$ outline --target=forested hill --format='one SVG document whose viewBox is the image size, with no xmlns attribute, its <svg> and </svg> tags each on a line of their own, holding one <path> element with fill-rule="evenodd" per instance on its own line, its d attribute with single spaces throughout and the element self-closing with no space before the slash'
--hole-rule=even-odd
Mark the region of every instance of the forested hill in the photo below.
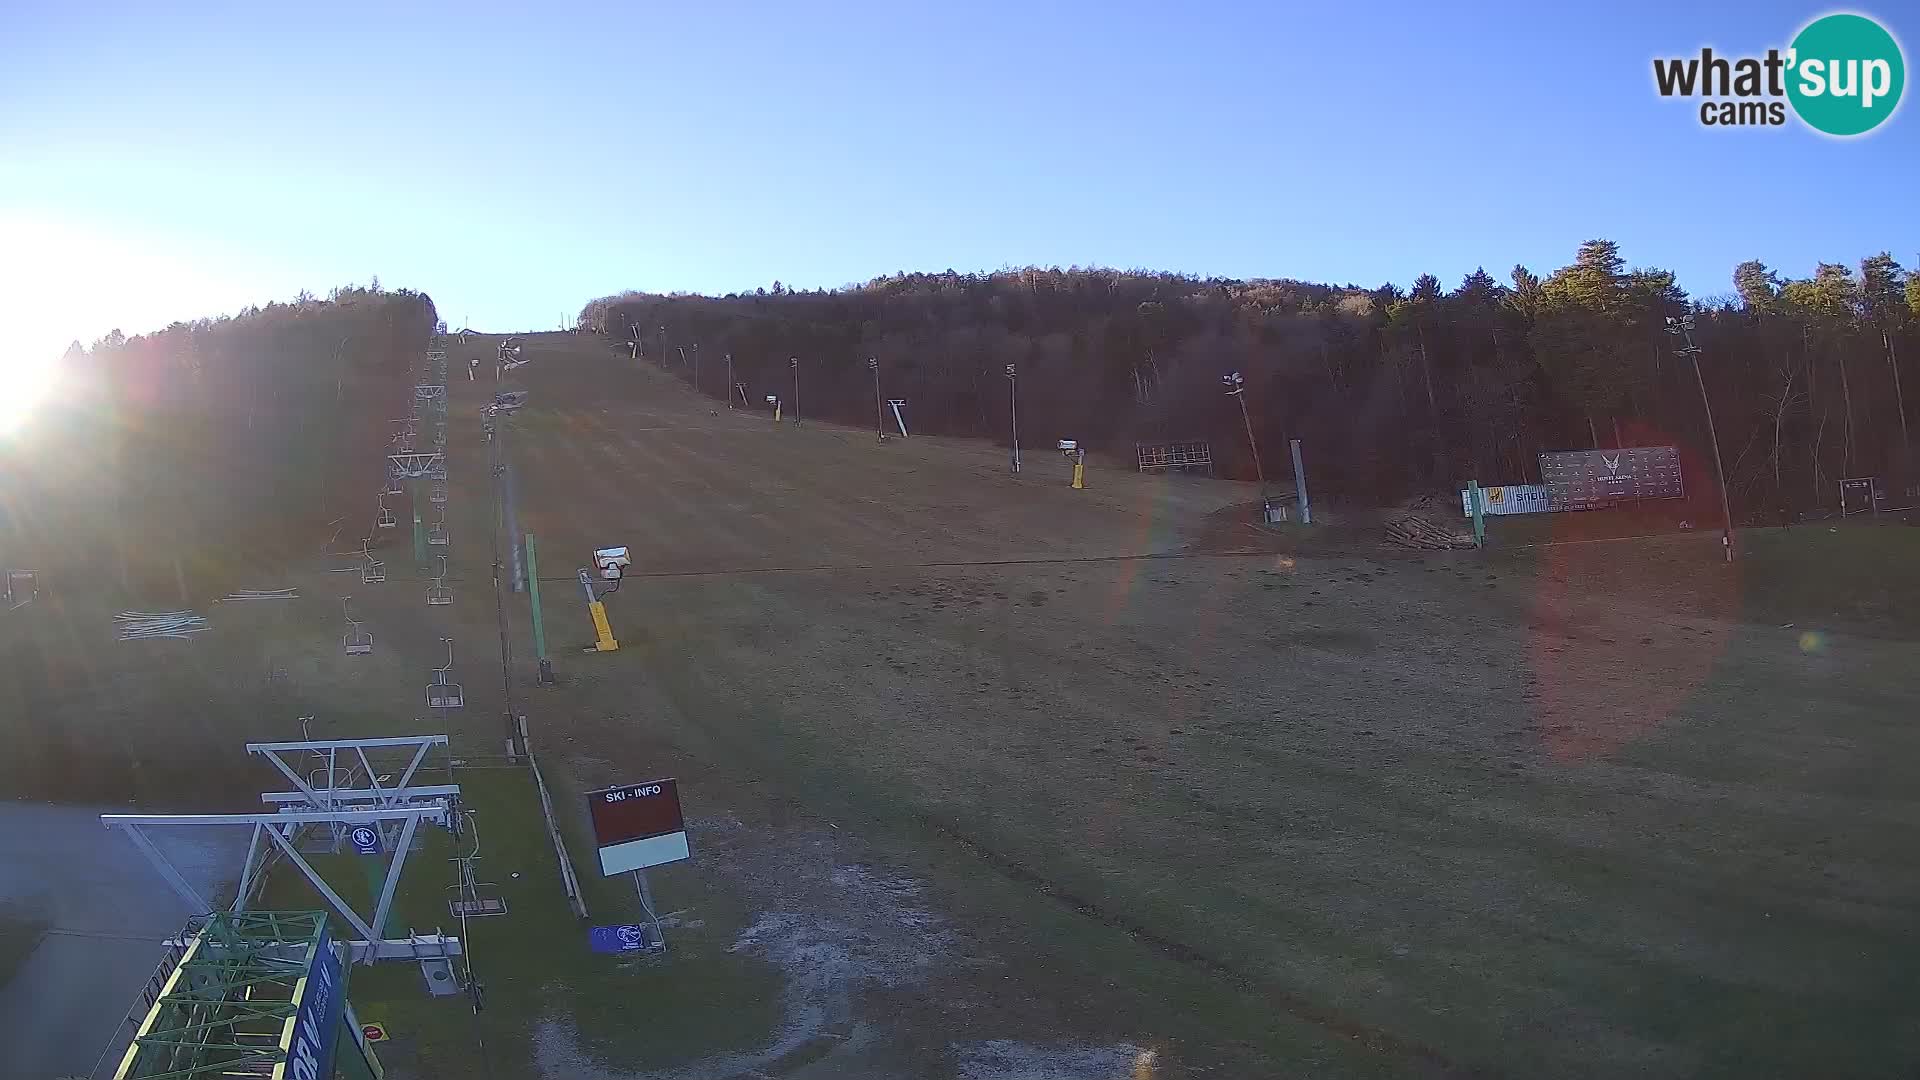
<svg viewBox="0 0 1920 1080">
<path fill-rule="evenodd" d="M 1022 445 L 1039 448 L 1070 437 L 1130 461 L 1135 441 L 1207 438 L 1230 475 L 1253 475 L 1238 407 L 1223 391 L 1222 375 L 1241 371 L 1268 475 L 1287 475 L 1287 438 L 1302 438 L 1317 487 L 1380 500 L 1465 482 L 1536 482 L 1539 450 L 1679 442 L 1687 450 L 1692 491 L 1710 490 L 1710 453 L 1699 389 L 1666 319 L 1694 313 L 1701 366 L 1737 502 L 1748 513 L 1831 504 L 1838 478 L 1880 474 L 1899 484 L 1908 463 L 1904 392 L 1920 392 L 1920 285 L 1887 253 L 1850 265 L 1820 264 L 1807 279 L 1785 280 L 1758 261 L 1736 267 L 1725 298 L 1691 300 L 1663 269 L 1627 269 L 1614 242 L 1584 243 L 1570 265 L 1540 274 L 1518 265 L 1502 281 L 1478 270 L 1449 289 L 1432 276 L 1371 289 L 1287 280 L 1233 280 L 1102 269 L 1024 269 L 985 274 L 902 274 L 839 290 L 796 292 L 781 287 L 722 297 L 625 293 L 588 302 L 579 325 L 632 341 L 691 380 L 697 355 L 702 391 L 722 396 L 727 353 L 749 400 L 792 395 L 796 359 L 801 414 L 873 424 L 875 393 L 867 358 L 879 360 L 883 396 L 908 399 L 909 422 L 920 431 L 1006 439 L 1010 405 L 1006 365 L 1016 365 Z"/>
<path fill-rule="evenodd" d="M 61 365 L 58 390 L 17 437 L 0 442 L 0 563 L 115 578 L 137 588 L 143 579 L 210 583 L 231 567 L 288 549 L 316 555 L 339 517 L 345 544 L 372 530 L 389 416 L 404 416 L 411 393 L 409 363 L 422 355 L 437 317 L 430 297 L 405 290 L 384 292 L 377 284 L 245 310 L 235 316 L 178 323 L 155 333 L 128 338 L 117 330 L 83 350 L 76 342 Z"/>
</svg>

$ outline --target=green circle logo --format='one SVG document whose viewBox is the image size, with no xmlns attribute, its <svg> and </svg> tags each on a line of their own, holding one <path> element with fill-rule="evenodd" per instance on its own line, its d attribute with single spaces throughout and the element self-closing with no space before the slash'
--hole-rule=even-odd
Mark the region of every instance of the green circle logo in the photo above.
<svg viewBox="0 0 1920 1080">
<path fill-rule="evenodd" d="M 1865 16 L 1843 13 L 1824 16 L 1804 27 L 1791 43 L 1787 92 L 1794 110 L 1805 123 L 1821 132 L 1840 137 L 1856 136 L 1871 131 L 1894 113 L 1904 90 L 1904 58 L 1898 43 L 1884 27 Z"/>
</svg>

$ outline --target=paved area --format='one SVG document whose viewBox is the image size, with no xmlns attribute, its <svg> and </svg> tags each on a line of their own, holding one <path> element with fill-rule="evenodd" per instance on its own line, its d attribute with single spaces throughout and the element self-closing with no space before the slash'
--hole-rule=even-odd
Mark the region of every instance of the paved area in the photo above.
<svg viewBox="0 0 1920 1080">
<path fill-rule="evenodd" d="M 98 1061 L 101 1075 L 111 1073 L 111 1060 L 101 1061 L 110 1043 L 122 1049 L 132 1027 L 122 1021 L 162 955 L 161 941 L 179 929 L 189 912 L 125 838 L 100 826 L 97 815 L 113 809 L 0 802 L 0 906 L 12 915 L 47 924 L 46 931 L 0 990 L 0 1080 L 45 1080 L 72 1075 L 89 1077 Z M 178 829 L 156 840 L 183 875 L 203 891 L 228 886 L 245 852 L 246 832 L 237 828 L 195 836 Z"/>
</svg>

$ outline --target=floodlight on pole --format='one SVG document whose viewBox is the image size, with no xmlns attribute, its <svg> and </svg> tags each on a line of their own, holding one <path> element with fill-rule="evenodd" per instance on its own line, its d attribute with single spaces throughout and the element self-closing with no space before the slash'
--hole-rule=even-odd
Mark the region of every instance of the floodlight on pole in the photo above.
<svg viewBox="0 0 1920 1080">
<path fill-rule="evenodd" d="M 1017 474 L 1021 469 L 1021 460 L 1017 419 L 1017 377 L 1016 366 L 1012 363 L 1008 363 L 1005 368 L 1005 375 L 1008 381 L 1010 398 L 1010 471 Z"/>
<path fill-rule="evenodd" d="M 700 392 L 699 367 L 699 346 L 697 342 L 691 346 L 693 355 L 692 368 L 693 385 L 696 393 Z"/>
<path fill-rule="evenodd" d="M 794 423 L 799 420 L 799 385 L 798 362 L 797 357 L 790 357 L 789 363 L 792 374 L 793 388 L 791 402 Z"/>
<path fill-rule="evenodd" d="M 1666 319 L 1666 332 L 1684 340 L 1685 345 L 1675 350 L 1677 355 L 1691 362 L 1709 431 L 1709 437 L 1713 448 L 1723 513 L 1723 531 L 1722 540 L 1725 560 L 1730 563 L 1734 560 L 1733 529 L 1729 498 L 1721 452 L 1709 399 L 1699 361 L 1701 350 L 1693 340 L 1694 316 L 1690 313 L 1678 318 L 1670 317 Z"/>
<path fill-rule="evenodd" d="M 1242 373 L 1236 370 L 1222 376 L 1222 382 L 1227 387 L 1226 394 L 1238 400 L 1245 428 L 1259 481 L 1264 514 L 1266 501 L 1268 496 L 1267 482 L 1250 418 L 1250 414 L 1245 397 L 1245 381 Z"/>
<path fill-rule="evenodd" d="M 735 382 L 733 368 L 733 358 L 731 353 L 726 353 L 725 358 L 727 369 L 727 385 L 725 395 L 729 410 L 734 410 L 734 389 Z"/>
<path fill-rule="evenodd" d="M 883 400 L 880 388 L 879 365 L 876 357 L 868 357 L 867 364 L 873 374 L 876 409 L 876 428 L 879 441 L 884 442 L 886 438 L 884 418 L 885 416 Z"/>
</svg>

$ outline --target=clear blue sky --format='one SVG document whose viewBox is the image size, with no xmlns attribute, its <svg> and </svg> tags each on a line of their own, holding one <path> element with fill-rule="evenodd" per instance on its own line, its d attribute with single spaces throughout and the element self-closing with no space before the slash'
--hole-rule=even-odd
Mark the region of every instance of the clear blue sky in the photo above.
<svg viewBox="0 0 1920 1080">
<path fill-rule="evenodd" d="M 1778 46 L 1827 5 L 1767 2 L 1467 3 L 1109 3 L 441 5 L 83 4 L 12 0 L 0 15 L 0 299 L 23 346 L 129 331 L 371 277 L 431 292 L 447 319 L 498 329 L 554 326 L 588 298 L 626 288 L 720 292 L 766 285 L 834 286 L 897 270 L 1088 264 L 1375 284 L 1434 271 L 1449 286 L 1480 263 L 1501 278 L 1516 260 L 1548 272 L 1590 236 L 1618 239 L 1631 264 L 1672 267 L 1695 294 L 1725 293 L 1732 264 L 1756 256 L 1793 275 L 1888 248 L 1909 265 L 1920 248 L 1920 118 L 1913 103 L 1868 139 L 1833 142 L 1803 129 L 1703 130 L 1691 105 L 1653 94 L 1651 57 Z M 1901 35 L 1913 63 L 1920 11 L 1888 2 L 1862 7 Z"/>
</svg>

